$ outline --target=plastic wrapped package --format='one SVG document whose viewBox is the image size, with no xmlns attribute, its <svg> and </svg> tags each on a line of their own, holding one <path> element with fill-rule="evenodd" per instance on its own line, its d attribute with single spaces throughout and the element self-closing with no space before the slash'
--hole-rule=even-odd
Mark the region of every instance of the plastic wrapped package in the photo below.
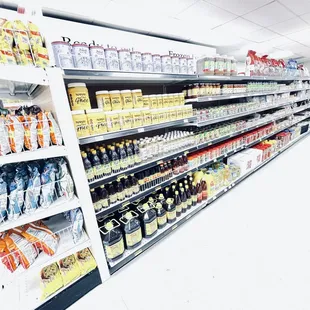
<svg viewBox="0 0 310 310">
<path fill-rule="evenodd" d="M 19 120 L 17 116 L 14 116 L 8 115 L 8 120 L 7 125 L 8 123 L 9 142 L 11 150 L 15 153 L 19 153 L 23 150 L 24 142 L 24 129 L 23 125 Z"/>
<path fill-rule="evenodd" d="M 62 278 L 64 286 L 68 285 L 69 283 L 78 278 L 81 274 L 78 263 L 77 264 L 76 258 L 74 254 L 71 255 L 64 258 L 59 261 L 59 265 L 60 271 Z"/>
<path fill-rule="evenodd" d="M 3 172 L 0 176 L 0 223 L 6 219 L 7 215 L 8 193 L 7 192 L 7 184 L 5 181 L 5 175 Z"/>
<path fill-rule="evenodd" d="M 46 208 L 50 206 L 54 201 L 56 197 L 55 196 L 55 186 L 57 167 L 56 163 L 52 160 L 49 160 L 44 164 L 43 171 L 41 174 L 41 187 L 40 206 L 44 208 Z"/>
<path fill-rule="evenodd" d="M 9 271 L 14 272 L 17 268 L 19 264 L 19 262 L 14 255 L 11 254 L 7 246 L 5 241 L 2 239 L 0 239 L 0 257 L 1 261 L 6 267 Z"/>
<path fill-rule="evenodd" d="M 71 223 L 72 227 L 72 234 L 74 242 L 76 243 L 79 241 L 83 234 L 83 225 L 84 223 L 82 211 L 78 208 L 76 208 L 76 209 L 65 212 L 64 215 Z"/>
<path fill-rule="evenodd" d="M 24 136 L 24 144 L 26 149 L 33 151 L 37 149 L 38 148 L 37 135 L 37 121 L 35 117 L 29 116 L 25 116 L 24 118 L 23 116 Z"/>
<path fill-rule="evenodd" d="M 56 145 L 62 145 L 62 136 L 60 130 L 60 129 L 53 116 L 51 112 L 46 112 L 46 117 L 47 115 L 50 131 L 50 138 L 53 144 Z"/>
<path fill-rule="evenodd" d="M 40 275 L 41 279 L 40 283 L 41 291 L 41 300 L 45 299 L 49 296 L 54 293 L 63 286 L 63 283 L 61 275 L 57 263 L 53 263 L 53 264 L 47 266 L 42 269 Z"/>
<path fill-rule="evenodd" d="M 67 164 L 64 158 L 59 158 L 58 160 L 57 158 L 58 164 L 58 171 L 56 175 L 56 179 L 57 181 L 56 186 L 57 192 L 59 197 L 65 196 L 67 198 L 72 199 L 74 195 L 74 184 L 70 174 L 69 173 L 68 169 Z"/>
<path fill-rule="evenodd" d="M 11 151 L 9 141 L 8 131 L 5 120 L 3 117 L 0 117 L 0 156 L 6 155 L 7 154 Z"/>
<path fill-rule="evenodd" d="M 41 189 L 41 182 L 39 169 L 39 165 L 34 162 L 32 162 L 27 165 L 29 177 L 28 185 L 26 191 L 25 201 L 23 210 L 25 214 L 30 214 L 36 210 L 39 206 L 40 193 Z"/>
<path fill-rule="evenodd" d="M 41 148 L 44 148 L 49 146 L 50 144 L 50 131 L 49 122 L 47 117 L 44 112 L 40 111 L 42 112 L 37 113 L 38 124 L 37 128 L 38 136 L 38 142 Z"/>
<path fill-rule="evenodd" d="M 76 259 L 80 269 L 81 275 L 83 275 L 87 274 L 91 271 L 96 268 L 97 265 L 95 260 L 89 248 L 86 248 L 76 253 Z"/>
</svg>

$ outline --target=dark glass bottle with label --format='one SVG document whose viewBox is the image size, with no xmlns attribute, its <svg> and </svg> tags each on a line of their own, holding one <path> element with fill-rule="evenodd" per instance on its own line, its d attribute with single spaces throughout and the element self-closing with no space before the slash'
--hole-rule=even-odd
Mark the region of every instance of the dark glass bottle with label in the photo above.
<svg viewBox="0 0 310 310">
<path fill-rule="evenodd" d="M 90 191 L 93 204 L 95 212 L 99 212 L 102 208 L 101 204 L 99 200 L 99 198 L 95 190 L 93 189 L 90 190 Z"/>
<path fill-rule="evenodd" d="M 140 189 L 139 185 L 138 180 L 134 175 L 130 175 L 128 178 L 131 184 L 133 195 L 137 194 L 138 192 L 139 194 Z"/>
<path fill-rule="evenodd" d="M 85 152 L 82 156 L 83 160 L 83 163 L 87 178 L 88 182 L 91 182 L 95 180 L 95 178 L 93 168 L 90 161 L 89 160 L 86 153 Z"/>
<path fill-rule="evenodd" d="M 166 211 L 163 207 L 161 203 L 157 203 L 155 208 L 157 217 L 158 228 L 160 229 L 166 226 L 167 222 L 167 218 Z"/>
<path fill-rule="evenodd" d="M 108 187 L 109 196 L 110 202 L 111 205 L 116 203 L 117 201 L 117 195 L 116 190 L 113 184 L 111 182 Z"/>
<path fill-rule="evenodd" d="M 126 176 L 123 180 L 123 185 L 125 190 L 125 194 L 126 198 L 128 198 L 132 196 L 133 194 L 133 189 L 129 180 Z"/>
<path fill-rule="evenodd" d="M 181 188 L 180 191 L 180 196 L 182 204 L 182 213 L 185 213 L 187 210 L 187 199 L 186 194 L 184 188 Z"/>
<path fill-rule="evenodd" d="M 109 207 L 109 195 L 107 190 L 104 185 L 101 185 L 99 189 L 98 187 L 98 194 L 102 208 L 104 209 Z"/>
<path fill-rule="evenodd" d="M 137 174 L 138 184 L 139 182 L 140 191 L 144 191 L 146 189 L 144 179 L 144 172 L 141 172 Z"/>
<path fill-rule="evenodd" d="M 117 191 L 117 200 L 119 201 L 123 201 L 125 198 L 125 192 L 124 187 L 121 181 L 117 181 L 119 182 L 116 182 L 115 187 Z"/>
<path fill-rule="evenodd" d="M 176 206 L 175 206 L 173 198 L 168 198 L 166 201 L 167 221 L 168 223 L 172 223 L 176 221 Z"/>
<path fill-rule="evenodd" d="M 156 233 L 158 229 L 156 211 L 153 209 L 149 207 L 147 203 L 144 203 L 142 207 L 138 207 L 138 210 L 140 214 L 140 218 L 142 225 L 143 237 L 148 238 L 152 237 Z"/>
<path fill-rule="evenodd" d="M 201 183 L 197 183 L 196 187 L 197 193 L 197 203 L 200 203 L 202 200 L 202 188 Z"/>
<path fill-rule="evenodd" d="M 192 206 L 192 197 L 191 192 L 188 185 L 185 185 L 185 190 L 187 201 L 187 209 L 190 210 Z"/>
<path fill-rule="evenodd" d="M 135 159 L 134 157 L 133 150 L 129 142 L 127 142 L 126 145 L 126 149 L 128 161 L 128 168 L 130 168 L 134 167 L 135 163 Z"/>
<path fill-rule="evenodd" d="M 170 194 L 170 190 L 169 187 L 166 187 L 164 190 L 164 196 L 167 201 L 168 198 L 172 198 Z"/>
<path fill-rule="evenodd" d="M 182 210 L 182 204 L 180 196 L 178 191 L 175 191 L 174 197 L 174 201 L 176 206 L 176 215 L 177 217 L 181 216 Z"/>
<path fill-rule="evenodd" d="M 202 200 L 207 200 L 208 196 L 207 187 L 206 181 L 204 180 L 201 181 L 202 193 Z"/>
<path fill-rule="evenodd" d="M 102 178 L 104 176 L 103 172 L 103 168 L 100 161 L 99 156 L 98 158 L 96 150 L 92 150 L 92 152 L 91 161 L 94 172 L 95 178 L 98 179 Z"/>
<path fill-rule="evenodd" d="M 122 144 L 119 146 L 119 150 L 120 166 L 121 170 L 123 171 L 128 169 L 128 160 L 127 155 Z"/>
<path fill-rule="evenodd" d="M 112 171 L 112 169 L 108 155 L 105 149 L 104 148 L 100 148 L 100 161 L 103 167 L 103 170 L 104 176 L 108 176 L 111 175 Z"/>
<path fill-rule="evenodd" d="M 120 171 L 120 163 L 119 156 L 115 150 L 115 147 L 113 146 L 111 146 L 111 160 L 112 172 L 115 173 L 119 173 Z"/>
<path fill-rule="evenodd" d="M 196 206 L 197 204 L 197 190 L 195 182 L 194 183 L 193 181 L 191 190 L 192 200 L 192 206 Z"/>
</svg>

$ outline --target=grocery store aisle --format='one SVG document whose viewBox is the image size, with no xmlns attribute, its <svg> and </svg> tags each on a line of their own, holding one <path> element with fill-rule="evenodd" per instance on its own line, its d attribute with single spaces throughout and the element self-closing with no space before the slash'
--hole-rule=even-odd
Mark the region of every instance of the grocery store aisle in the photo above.
<svg viewBox="0 0 310 310">
<path fill-rule="evenodd" d="M 121 270 L 102 286 L 97 288 L 70 308 L 70 310 L 85 309 L 92 304 L 92 309 L 135 310 L 176 309 L 241 310 L 282 309 L 309 309 L 310 305 L 310 249 L 309 238 L 310 232 L 309 217 L 310 213 L 309 202 L 309 182 L 310 163 L 309 159 L 310 145 L 309 136 L 281 155 L 212 204 L 155 246 L 147 251 L 133 262 Z"/>
</svg>

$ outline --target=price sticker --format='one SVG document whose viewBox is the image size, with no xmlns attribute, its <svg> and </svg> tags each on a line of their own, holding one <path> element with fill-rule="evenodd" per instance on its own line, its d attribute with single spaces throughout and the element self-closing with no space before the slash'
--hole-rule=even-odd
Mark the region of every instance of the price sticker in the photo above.
<svg viewBox="0 0 310 310">
<path fill-rule="evenodd" d="M 191 218 L 192 215 L 188 215 L 186 218 L 187 221 L 190 217 Z"/>
<path fill-rule="evenodd" d="M 143 128 L 138 128 L 138 132 L 141 133 L 145 131 L 145 129 Z"/>
<path fill-rule="evenodd" d="M 155 191 L 157 191 L 161 190 L 161 186 L 159 186 L 155 188 Z"/>
<path fill-rule="evenodd" d="M 235 183 L 232 183 L 232 187 L 235 186 Z"/>
<path fill-rule="evenodd" d="M 213 161 L 214 163 L 217 162 L 217 159 L 214 159 Z"/>
<path fill-rule="evenodd" d="M 122 207 L 125 207 L 131 203 L 128 201 L 124 203 L 123 202 Z"/>
<path fill-rule="evenodd" d="M 188 119 L 184 119 L 184 123 L 189 123 L 189 120 Z"/>
<path fill-rule="evenodd" d="M 161 161 L 157 161 L 158 166 L 159 165 L 163 163 L 163 160 L 159 160 Z"/>
<path fill-rule="evenodd" d="M 227 192 L 228 189 L 226 188 L 225 187 L 224 192 Z"/>
<path fill-rule="evenodd" d="M 212 145 L 212 142 L 210 142 L 209 141 L 208 146 Z"/>
<path fill-rule="evenodd" d="M 190 152 L 188 151 L 186 151 L 185 150 L 184 155 L 186 155 Z"/>
<path fill-rule="evenodd" d="M 175 230 L 178 226 L 178 224 L 175 224 L 172 228 L 172 230 Z"/>
<path fill-rule="evenodd" d="M 136 251 L 134 255 L 137 256 L 143 252 L 143 250 L 141 249 L 137 251 L 137 253 Z"/>
</svg>

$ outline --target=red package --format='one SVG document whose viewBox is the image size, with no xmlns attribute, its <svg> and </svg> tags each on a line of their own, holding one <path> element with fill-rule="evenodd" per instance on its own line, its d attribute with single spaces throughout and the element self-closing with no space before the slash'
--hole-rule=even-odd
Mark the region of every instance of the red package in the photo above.
<svg viewBox="0 0 310 310">
<path fill-rule="evenodd" d="M 255 51 L 251 50 L 249 50 L 246 59 L 246 75 L 249 76 L 253 76 L 257 75 L 257 71 L 258 61 L 257 56 Z"/>
<path fill-rule="evenodd" d="M 17 268 L 19 264 L 19 262 L 15 257 L 15 256 L 11 254 L 4 240 L 0 240 L 0 256 L 2 263 L 6 266 L 9 271 L 14 272 Z"/>
</svg>

